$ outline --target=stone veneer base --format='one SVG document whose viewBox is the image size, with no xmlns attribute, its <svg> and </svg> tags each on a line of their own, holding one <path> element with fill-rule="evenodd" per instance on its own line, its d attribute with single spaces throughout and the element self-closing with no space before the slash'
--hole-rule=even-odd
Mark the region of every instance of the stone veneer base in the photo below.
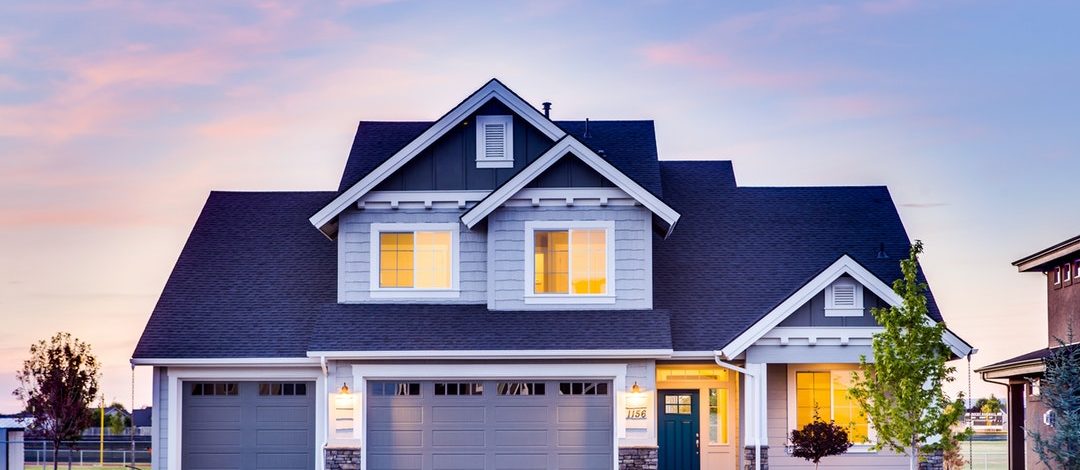
<svg viewBox="0 0 1080 470">
<path fill-rule="evenodd" d="M 619 447 L 618 452 L 619 470 L 656 470 L 658 467 L 658 447 Z"/>
<path fill-rule="evenodd" d="M 755 447 L 751 446 L 744 447 L 743 460 L 744 464 L 743 465 L 744 470 L 756 470 L 755 461 Z M 762 456 L 760 470 L 768 470 L 769 466 L 768 461 L 768 446 L 762 445 L 764 446 L 760 446 L 761 458 Z"/>
<path fill-rule="evenodd" d="M 325 447 L 325 468 L 328 470 L 359 470 L 361 462 L 361 449 L 353 447 Z"/>
</svg>

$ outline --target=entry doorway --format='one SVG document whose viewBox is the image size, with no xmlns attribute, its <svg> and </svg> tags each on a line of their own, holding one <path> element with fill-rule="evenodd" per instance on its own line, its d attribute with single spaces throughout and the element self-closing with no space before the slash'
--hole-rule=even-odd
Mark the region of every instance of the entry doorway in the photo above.
<svg viewBox="0 0 1080 470">
<path fill-rule="evenodd" d="M 659 403 L 658 450 L 659 470 L 700 470 L 700 440 L 699 399 L 697 390 L 663 390 L 658 393 Z"/>
<path fill-rule="evenodd" d="M 658 445 L 659 469 L 670 468 L 687 468 L 707 470 L 734 470 L 738 468 L 739 459 L 738 446 L 738 410 L 739 403 L 738 380 L 734 373 L 710 363 L 688 364 L 660 364 L 656 368 L 657 392 Z M 690 443 L 694 448 L 696 464 L 691 466 L 664 467 L 665 455 L 676 455 L 680 448 L 685 449 L 685 441 L 666 441 L 665 420 L 670 419 L 668 410 L 685 412 L 686 408 L 668 408 L 667 400 L 680 400 L 680 398 L 667 398 L 679 395 L 692 397 L 681 401 L 690 401 L 691 412 L 696 418 L 692 425 L 696 425 L 695 442 Z"/>
</svg>

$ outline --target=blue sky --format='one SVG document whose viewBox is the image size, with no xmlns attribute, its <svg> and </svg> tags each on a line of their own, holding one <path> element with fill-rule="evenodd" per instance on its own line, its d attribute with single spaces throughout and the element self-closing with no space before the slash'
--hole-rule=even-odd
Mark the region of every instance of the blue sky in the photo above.
<svg viewBox="0 0 1080 470">
<path fill-rule="evenodd" d="M 0 4 L 0 314 L 9 327 L 0 330 L 0 391 L 15 388 L 14 372 L 31 342 L 62 328 L 92 342 L 105 363 L 105 392 L 110 399 L 128 397 L 127 358 L 209 189 L 334 189 L 358 119 L 435 119 L 491 77 L 498 77 L 530 102 L 552 101 L 556 119 L 655 119 L 662 159 L 733 159 L 740 185 L 889 185 L 911 236 L 926 241 L 925 268 L 950 327 L 980 348 L 976 366 L 1045 345 L 1045 303 L 1040 276 L 1017 274 L 1010 261 L 1080 232 L 1080 223 L 1069 216 L 1080 209 L 1080 91 L 1078 7 L 1066 2 L 927 2 L 899 0 L 852 2 L 426 2 L 369 0 L 311 3 L 266 1 L 149 3 L 103 0 L 74 4 L 33 1 Z M 0 412 L 17 409 L 17 402 L 0 392 Z M 140 373 L 138 402 L 149 401 L 144 372 Z"/>
</svg>

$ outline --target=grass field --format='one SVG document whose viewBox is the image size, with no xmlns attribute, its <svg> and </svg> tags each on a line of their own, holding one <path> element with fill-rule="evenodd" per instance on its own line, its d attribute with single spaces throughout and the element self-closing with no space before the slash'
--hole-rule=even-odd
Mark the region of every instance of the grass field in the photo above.
<svg viewBox="0 0 1080 470">
<path fill-rule="evenodd" d="M 971 446 L 972 456 L 972 464 L 970 468 L 974 470 L 1007 470 L 1007 441 L 974 441 Z M 969 455 L 968 442 L 962 442 L 961 447 L 965 460 L 967 460 Z"/>
</svg>

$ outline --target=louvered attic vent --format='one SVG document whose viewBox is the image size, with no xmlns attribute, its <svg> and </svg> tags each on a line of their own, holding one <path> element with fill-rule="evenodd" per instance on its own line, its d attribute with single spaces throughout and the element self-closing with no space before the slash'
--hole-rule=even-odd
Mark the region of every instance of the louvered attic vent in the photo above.
<svg viewBox="0 0 1080 470">
<path fill-rule="evenodd" d="M 513 116 L 476 116 L 476 146 L 477 152 L 476 159 L 478 168 L 513 168 Z"/>
<path fill-rule="evenodd" d="M 825 291 L 826 302 L 825 309 L 825 316 L 830 317 L 863 316 L 863 295 L 862 286 L 856 282 L 853 278 L 847 277 L 841 277 L 828 286 Z"/>
</svg>

